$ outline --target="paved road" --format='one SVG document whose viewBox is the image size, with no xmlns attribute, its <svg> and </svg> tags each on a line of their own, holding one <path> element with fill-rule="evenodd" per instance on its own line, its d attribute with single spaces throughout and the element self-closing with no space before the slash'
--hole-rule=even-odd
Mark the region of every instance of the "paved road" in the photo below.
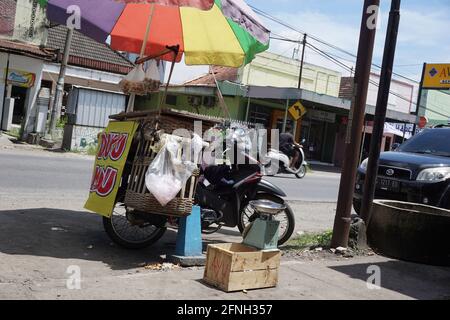
<svg viewBox="0 0 450 320">
<path fill-rule="evenodd" d="M 286 192 L 288 201 L 289 200 L 312 202 L 337 202 L 340 178 L 341 174 L 315 171 L 307 174 L 305 178 L 300 180 L 292 175 L 280 175 L 275 177 L 265 178 L 281 188 Z"/>
<path fill-rule="evenodd" d="M 69 157 L 60 154 L 56 154 L 40 152 L 4 152 L 0 151 L 0 174 L 2 178 L 0 181 L 0 194 L 5 193 L 9 194 L 16 193 L 29 193 L 36 194 L 47 193 L 80 195 L 82 193 L 86 194 L 88 189 L 92 168 L 93 160 L 88 158 L 75 156 Z"/>
<path fill-rule="evenodd" d="M 85 196 L 89 186 L 93 164 L 93 158 L 72 155 L 32 151 L 8 151 L 0 150 L 0 191 L 0 195 L 27 194 L 34 197 L 44 194 L 53 193 L 59 197 L 62 196 L 72 198 L 80 196 Z M 340 175 L 334 173 L 314 172 L 308 174 L 304 179 L 300 180 L 289 174 L 267 179 L 278 186 L 286 192 L 289 200 L 297 200 L 309 202 L 336 202 Z"/>
<path fill-rule="evenodd" d="M 55 153 L 39 150 L 20 150 L 14 149 L 8 150 L 0 149 L 0 211 L 5 210 L 46 208 L 79 211 L 85 211 L 83 207 L 88 194 L 94 158 L 72 154 Z M 314 232 L 332 229 L 334 219 L 339 180 L 339 175 L 335 173 L 320 172 L 314 171 L 301 180 L 285 175 L 267 179 L 278 186 L 288 194 L 287 198 L 295 214 L 296 222 L 295 231 Z M 218 236 L 223 237 L 224 233 Z"/>
</svg>

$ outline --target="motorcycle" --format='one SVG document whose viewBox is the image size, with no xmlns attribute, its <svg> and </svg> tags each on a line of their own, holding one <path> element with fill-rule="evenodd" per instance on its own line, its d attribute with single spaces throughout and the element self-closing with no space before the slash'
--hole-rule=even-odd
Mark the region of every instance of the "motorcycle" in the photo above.
<svg viewBox="0 0 450 320">
<path fill-rule="evenodd" d="M 269 182 L 264 180 L 261 171 L 260 165 L 241 165 L 238 167 L 230 169 L 227 173 L 226 183 L 210 184 L 207 179 L 199 183 L 197 188 L 196 201 L 201 207 L 203 233 L 208 234 L 214 233 L 218 231 L 223 227 L 228 227 L 233 228 L 237 226 L 242 234 L 247 226 L 259 217 L 259 216 L 250 205 L 250 201 L 257 200 L 267 200 L 286 205 L 286 210 L 274 218 L 280 221 L 279 245 L 286 243 L 293 234 L 295 226 L 295 220 L 293 212 L 289 205 L 282 198 L 287 196 L 281 189 Z M 208 168 L 205 174 L 208 178 L 208 171 L 214 168 Z"/>
<path fill-rule="evenodd" d="M 302 179 L 306 176 L 308 163 L 305 158 L 305 154 L 301 145 L 293 145 L 294 150 L 299 153 L 300 157 L 296 164 L 294 164 L 294 168 L 291 167 L 291 160 L 289 156 L 279 150 L 274 149 L 270 149 L 264 161 L 264 174 L 268 176 L 274 176 L 280 173 L 294 174 L 297 178 Z M 303 139 L 302 143 L 303 145 L 305 141 Z"/>
<path fill-rule="evenodd" d="M 202 167 L 201 174 L 196 190 L 195 203 L 201 207 L 201 225 L 203 234 L 211 234 L 217 232 L 223 227 L 238 228 L 242 234 L 247 226 L 259 217 L 250 204 L 254 200 L 268 200 L 285 205 L 286 209 L 274 218 L 280 221 L 279 245 L 286 243 L 293 234 L 295 226 L 295 219 L 293 211 L 283 198 L 287 196 L 281 189 L 269 182 L 264 180 L 261 171 L 264 166 L 246 153 L 241 140 L 234 145 L 244 157 L 246 164 L 224 165 L 211 165 Z M 127 171 L 123 176 L 116 204 L 111 218 L 104 218 L 103 222 L 105 230 L 112 240 L 120 246 L 130 249 L 140 249 L 150 246 L 161 238 L 168 228 L 178 229 L 178 218 L 171 218 L 166 216 L 141 212 L 126 207 L 123 203 L 127 186 Z M 233 139 L 238 140 L 242 133 L 233 134 Z"/>
</svg>

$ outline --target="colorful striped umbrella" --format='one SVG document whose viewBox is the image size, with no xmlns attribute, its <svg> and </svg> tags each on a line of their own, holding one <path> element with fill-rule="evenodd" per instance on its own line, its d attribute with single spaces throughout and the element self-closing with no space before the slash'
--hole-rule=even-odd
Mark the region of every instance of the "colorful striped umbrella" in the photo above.
<svg viewBox="0 0 450 320">
<path fill-rule="evenodd" d="M 213 65 L 239 67 L 252 61 L 256 54 L 268 50 L 270 32 L 263 25 L 260 19 L 243 0 L 142 0 L 146 3 L 130 3 L 138 1 L 122 0 L 48 0 L 47 15 L 50 21 L 65 24 L 70 15 L 66 12 L 68 7 L 75 5 L 80 9 L 81 17 L 81 32 L 90 37 L 100 42 L 105 42 L 110 36 L 110 44 L 113 49 L 141 54 L 143 56 L 156 57 L 167 51 L 167 47 L 179 46 L 179 52 L 175 61 L 180 62 L 183 56 L 187 65 Z M 168 53 L 159 58 L 169 61 L 174 61 L 174 53 Z"/>
</svg>

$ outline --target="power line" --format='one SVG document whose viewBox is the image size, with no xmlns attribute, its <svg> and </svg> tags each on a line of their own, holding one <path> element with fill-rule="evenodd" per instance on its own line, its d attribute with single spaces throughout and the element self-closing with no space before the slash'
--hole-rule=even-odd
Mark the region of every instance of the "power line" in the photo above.
<svg viewBox="0 0 450 320">
<path fill-rule="evenodd" d="M 344 69 L 349 71 L 353 73 L 354 69 L 348 66 L 334 57 L 350 62 L 354 61 L 347 60 L 332 53 L 326 52 L 316 47 L 309 43 L 305 44 L 314 51 L 320 55 L 323 56 L 338 65 Z M 268 14 L 264 13 L 263 15 L 267 15 L 269 20 L 270 19 L 287 27 L 301 34 L 305 34 L 304 32 L 300 31 L 293 27 L 281 21 L 277 21 L 278 19 L 272 17 Z M 390 94 L 405 101 L 417 108 L 417 104 L 409 99 L 393 91 L 390 91 Z M 276 37 L 272 37 L 273 39 L 283 41 L 295 43 L 302 43 L 301 41 L 297 40 L 290 39 L 284 36 L 276 35 Z M 415 83 L 420 83 L 420 82 L 399 74 L 393 72 L 394 75 Z M 308 34 L 309 37 L 323 44 L 330 46 L 330 45 L 323 41 L 318 41 L 317 38 Z M 428 110 L 442 116 L 448 116 L 441 113 L 433 109 L 428 108 Z M 372 85 L 379 87 L 378 83 L 372 80 L 369 80 Z M 345 50 L 338 50 L 355 57 L 357 57 L 350 53 Z M 428 103 L 428 105 L 438 108 L 440 108 L 432 103 Z M 381 69 L 381 66 L 375 64 L 371 64 L 374 66 Z M 333 45 L 332 44 L 331 47 L 341 49 Z M 450 95 L 450 93 L 444 92 L 446 94 Z M 255 9 L 260 11 L 259 9 L 253 8 Z"/>
<path fill-rule="evenodd" d="M 307 44 L 308 48 L 309 47 L 316 52 L 335 63 L 343 68 L 351 71 L 352 69 L 351 67 L 347 66 L 347 65 L 331 56 L 320 49 L 310 44 Z M 409 100 L 409 99 L 398 94 L 396 92 L 390 91 L 390 95 L 391 94 L 398 97 L 411 104 L 415 103 Z M 379 85 L 376 81 L 372 80 L 369 80 L 371 84 L 376 86 L 379 87 Z"/>
<path fill-rule="evenodd" d="M 356 59 L 357 55 L 328 42 L 308 33 L 297 28 L 277 18 L 262 10 L 250 5 L 250 6 L 255 12 L 264 17 L 285 27 L 302 35 L 307 34 L 308 37 L 320 43 L 352 57 Z M 420 83 L 419 81 L 395 72 L 392 73 L 398 77 L 409 81 L 417 84 Z M 372 63 L 372 67 L 373 66 L 381 70 L 381 66 L 375 63 Z"/>
<path fill-rule="evenodd" d="M 314 51 L 335 63 L 343 68 L 348 70 L 353 71 L 353 69 L 345 64 L 329 55 L 316 47 L 308 43 L 307 42 L 307 46 Z M 390 91 L 390 94 L 399 98 L 411 104 L 417 108 L 417 103 L 416 103 L 401 95 L 393 91 Z M 446 117 L 448 117 L 448 115 L 440 113 L 441 112 L 434 110 L 436 109 L 427 108 L 427 111 L 428 110 L 439 115 Z M 369 80 L 371 84 L 379 88 L 379 84 L 375 81 L 373 80 Z M 426 104 L 436 108 L 440 107 L 436 105 L 429 102 Z"/>
</svg>

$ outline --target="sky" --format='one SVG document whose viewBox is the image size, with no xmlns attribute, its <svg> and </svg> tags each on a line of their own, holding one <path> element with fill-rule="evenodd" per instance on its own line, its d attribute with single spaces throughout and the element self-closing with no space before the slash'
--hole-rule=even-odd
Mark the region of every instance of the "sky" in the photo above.
<svg viewBox="0 0 450 320">
<path fill-rule="evenodd" d="M 450 0 L 402 0 L 401 18 L 394 72 L 419 81 L 421 75 L 423 63 L 450 63 Z M 247 0 L 248 4 L 264 11 L 298 29 L 353 53 L 357 52 L 363 4 L 364 0 Z M 381 0 L 380 22 L 377 32 L 373 62 L 381 66 L 391 0 Z M 172 83 L 180 83 L 192 79 L 208 72 L 208 66 L 195 67 L 187 66 L 182 63 L 176 66 Z M 351 74 L 307 48 L 306 55 L 306 62 L 323 66 L 342 72 L 343 77 Z M 300 39 L 303 35 L 266 19 L 262 18 L 267 27 L 275 34 L 291 39 Z M 275 40 L 271 40 L 269 51 L 291 57 L 297 44 Z M 355 66 L 355 58 L 351 57 L 317 42 L 311 41 L 314 46 L 341 58 L 342 62 L 349 66 Z M 379 72 L 375 67 L 372 71 Z"/>
</svg>

